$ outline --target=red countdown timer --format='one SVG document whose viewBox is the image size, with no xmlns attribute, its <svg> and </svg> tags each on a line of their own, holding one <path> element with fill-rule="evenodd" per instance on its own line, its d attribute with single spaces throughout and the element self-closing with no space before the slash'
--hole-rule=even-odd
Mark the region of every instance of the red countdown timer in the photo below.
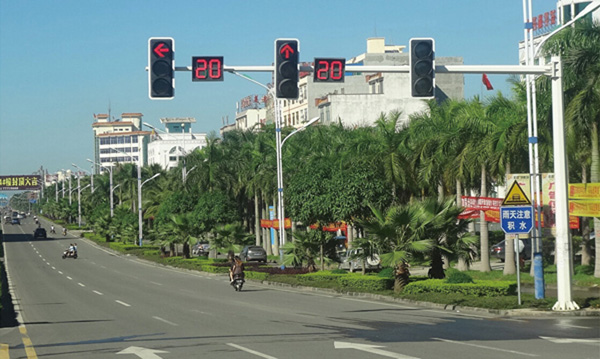
<svg viewBox="0 0 600 359">
<path fill-rule="evenodd" d="M 192 81 L 223 81 L 223 57 L 211 56 L 213 57 L 203 56 L 201 57 L 192 57 Z"/>
<path fill-rule="evenodd" d="M 344 82 L 345 59 L 341 58 L 315 58 L 314 73 L 313 82 Z"/>
</svg>

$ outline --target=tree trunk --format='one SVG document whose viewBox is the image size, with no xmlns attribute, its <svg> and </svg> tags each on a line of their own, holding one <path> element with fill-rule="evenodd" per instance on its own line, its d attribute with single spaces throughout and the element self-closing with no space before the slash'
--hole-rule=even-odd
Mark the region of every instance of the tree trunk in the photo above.
<svg viewBox="0 0 600 359">
<path fill-rule="evenodd" d="M 598 143 L 598 128 L 596 122 L 592 121 L 591 138 L 590 140 L 592 148 L 591 149 L 591 159 L 590 182 L 595 183 L 600 182 L 600 155 Z M 600 278 L 600 220 L 598 217 L 594 217 L 595 241 L 595 264 L 594 277 Z"/>
<path fill-rule="evenodd" d="M 324 247 L 322 243 L 320 246 L 320 255 L 321 267 L 321 271 L 323 271 L 325 270 L 324 255 Z"/>
<path fill-rule="evenodd" d="M 271 239 L 271 235 L 272 231 L 275 231 L 271 228 L 267 230 L 267 234 L 266 239 L 264 243 L 264 246 L 268 256 L 273 254 L 272 250 Z M 271 219 L 270 215 L 269 206 L 266 199 L 268 197 L 264 196 L 263 196 L 265 199 L 264 203 L 265 207 L 265 218 Z"/>
<path fill-rule="evenodd" d="M 514 251 L 514 235 L 505 234 L 505 245 L 505 257 L 503 274 L 506 275 L 512 274 L 516 274 L 515 252 Z"/>
<path fill-rule="evenodd" d="M 482 272 L 491 272 L 490 259 L 489 236 L 488 229 L 488 225 L 485 219 L 485 215 L 484 211 L 480 211 L 480 246 L 481 268 Z M 487 189 L 486 184 L 487 174 L 486 169 L 484 164 L 482 164 L 481 169 L 481 197 L 487 197 Z"/>
<path fill-rule="evenodd" d="M 409 283 L 410 272 L 409 271 L 408 265 L 406 263 L 402 262 L 396 266 L 395 271 L 394 292 L 397 293 L 401 292 L 405 286 Z"/>
<path fill-rule="evenodd" d="M 469 266 L 464 258 L 460 257 L 459 256 L 457 266 L 456 268 L 460 271 L 465 271 L 469 270 Z"/>
<path fill-rule="evenodd" d="M 185 242 L 183 245 L 183 254 L 184 258 L 190 259 L 188 258 L 192 257 L 190 255 L 190 247 L 188 242 Z"/>
<path fill-rule="evenodd" d="M 436 247 L 432 250 L 431 257 L 431 267 L 428 272 L 428 277 L 435 279 L 441 279 L 445 278 L 444 267 L 443 269 L 444 263 L 440 249 Z"/>
</svg>

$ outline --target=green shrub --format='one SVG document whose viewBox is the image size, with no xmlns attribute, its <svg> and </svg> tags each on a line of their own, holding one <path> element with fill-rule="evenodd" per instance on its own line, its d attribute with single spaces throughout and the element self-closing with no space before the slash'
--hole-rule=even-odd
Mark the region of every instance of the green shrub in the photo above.
<svg viewBox="0 0 600 359">
<path fill-rule="evenodd" d="M 297 276 L 298 282 L 304 285 L 309 285 L 316 282 L 337 282 L 338 278 L 349 275 L 347 273 L 341 274 L 335 274 L 329 271 L 321 271 L 299 275 Z"/>
<path fill-rule="evenodd" d="M 439 293 L 444 294 L 459 293 L 463 295 L 474 296 L 483 296 L 485 297 L 511 295 L 516 292 L 516 283 L 507 281 L 478 281 L 474 283 L 460 283 L 456 284 L 450 283 L 446 283 L 445 280 L 437 279 L 431 279 L 427 280 L 409 283 L 404 289 L 407 294 L 414 293 Z"/>
<path fill-rule="evenodd" d="M 383 278 L 376 276 L 353 276 L 347 275 L 342 277 L 338 277 L 337 281 L 341 289 L 349 289 L 358 291 L 363 292 L 378 292 L 392 289 L 394 284 L 394 280 L 390 278 Z"/>
<path fill-rule="evenodd" d="M 209 264 L 202 266 L 202 270 L 211 273 L 229 273 L 229 267 L 227 266 L 217 266 Z"/>
<path fill-rule="evenodd" d="M 264 281 L 268 279 L 270 274 L 262 272 L 246 271 L 245 274 L 245 278 L 247 279 L 251 279 L 260 281 Z"/>
<path fill-rule="evenodd" d="M 389 267 L 385 267 L 387 268 L 384 268 L 378 273 L 377 274 L 378 277 L 385 278 L 394 278 L 394 268 Z"/>
<path fill-rule="evenodd" d="M 581 274 L 582 275 L 586 275 L 593 276 L 594 274 L 594 266 L 592 265 L 581 265 L 576 267 L 575 266 L 574 271 L 575 275 Z"/>
<path fill-rule="evenodd" d="M 347 274 L 348 272 L 346 270 L 342 269 L 335 269 L 330 271 L 332 272 L 330 273 L 335 274 Z"/>
<path fill-rule="evenodd" d="M 446 282 L 449 283 L 474 283 L 473 278 L 466 273 L 454 269 L 450 269 L 447 271 L 447 275 Z"/>
</svg>

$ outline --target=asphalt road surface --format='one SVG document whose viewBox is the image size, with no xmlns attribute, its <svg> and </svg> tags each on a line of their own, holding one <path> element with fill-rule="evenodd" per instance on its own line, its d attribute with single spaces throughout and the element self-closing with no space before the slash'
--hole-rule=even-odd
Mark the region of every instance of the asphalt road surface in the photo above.
<svg viewBox="0 0 600 359">
<path fill-rule="evenodd" d="M 460 313 L 410 305 L 381 302 L 362 298 L 247 282 L 242 292 L 235 292 L 224 275 L 212 275 L 172 269 L 114 253 L 83 240 L 62 236 L 58 229 L 55 238 L 33 240 L 34 221 L 28 217 L 21 225 L 4 225 L 6 265 L 19 316 L 19 326 L 0 329 L 0 358 L 124 358 L 162 359 L 175 358 L 257 358 L 278 359 L 335 358 L 353 359 L 410 358 L 430 359 L 477 358 L 495 359 L 518 358 L 600 358 L 600 320 L 596 317 L 573 317 L 501 318 L 486 314 Z M 77 241 L 79 252 L 79 259 L 61 259 L 62 250 Z"/>
</svg>

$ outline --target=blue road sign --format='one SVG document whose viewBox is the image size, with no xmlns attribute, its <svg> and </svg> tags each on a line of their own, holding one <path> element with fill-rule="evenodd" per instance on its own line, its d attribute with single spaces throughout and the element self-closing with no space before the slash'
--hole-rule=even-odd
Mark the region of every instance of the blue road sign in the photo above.
<svg viewBox="0 0 600 359">
<path fill-rule="evenodd" d="M 534 212 L 532 206 L 501 206 L 500 211 L 500 219 L 501 227 L 506 234 L 527 234 L 532 230 L 534 223 Z"/>
</svg>

